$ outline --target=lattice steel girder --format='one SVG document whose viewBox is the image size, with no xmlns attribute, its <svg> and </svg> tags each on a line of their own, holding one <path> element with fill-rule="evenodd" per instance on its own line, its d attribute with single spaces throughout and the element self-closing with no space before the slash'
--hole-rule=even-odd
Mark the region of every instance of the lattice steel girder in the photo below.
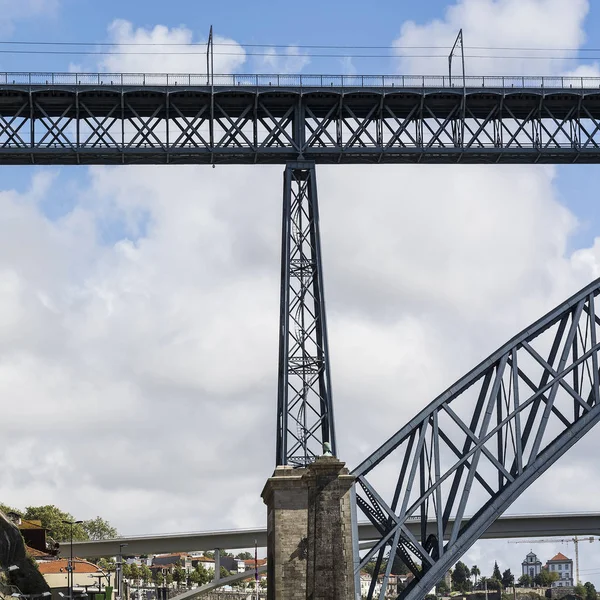
<svg viewBox="0 0 600 600">
<path fill-rule="evenodd" d="M 0 163 L 16 164 L 179 163 L 280 163 L 308 160 L 318 163 L 496 163 L 543 163 L 600 162 L 600 89 L 502 88 L 402 88 L 268 87 L 244 88 L 228 86 L 98 85 L 0 85 Z"/>
<path fill-rule="evenodd" d="M 289 163 L 284 171 L 281 277 L 281 289 L 276 461 L 278 465 L 304 466 L 323 454 L 323 444 L 329 441 L 335 456 L 336 448 L 330 376 L 320 237 L 315 163 Z"/>
<path fill-rule="evenodd" d="M 357 477 L 356 504 L 379 532 L 379 539 L 357 559 L 357 568 L 363 568 L 370 560 L 376 563 L 369 598 L 373 598 L 378 575 L 383 574 L 383 596 L 396 559 L 402 560 L 415 574 L 414 582 L 397 597 L 413 600 L 421 599 L 518 496 L 600 420 L 599 328 L 600 320 L 596 306 L 600 280 L 596 280 L 507 343 L 436 399 L 352 472 Z M 409 520 L 420 519 L 420 535 L 415 536 L 406 525 Z"/>
</svg>

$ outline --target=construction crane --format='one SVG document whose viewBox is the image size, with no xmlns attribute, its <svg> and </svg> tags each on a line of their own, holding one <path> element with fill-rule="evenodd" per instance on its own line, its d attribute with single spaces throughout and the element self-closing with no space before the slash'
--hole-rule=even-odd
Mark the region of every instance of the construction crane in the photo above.
<svg viewBox="0 0 600 600">
<path fill-rule="evenodd" d="M 564 543 L 574 543 L 575 551 L 576 584 L 580 584 L 579 569 L 579 542 L 587 541 L 591 543 L 597 539 L 593 536 L 585 537 L 581 537 L 575 536 L 571 538 L 538 539 L 536 540 L 512 540 L 508 543 L 525 543 L 529 544 L 550 543 L 555 543 L 559 542 Z"/>
</svg>

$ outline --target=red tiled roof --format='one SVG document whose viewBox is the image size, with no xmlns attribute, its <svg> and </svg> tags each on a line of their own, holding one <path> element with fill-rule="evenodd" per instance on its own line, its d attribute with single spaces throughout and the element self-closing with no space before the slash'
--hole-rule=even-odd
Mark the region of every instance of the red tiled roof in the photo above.
<svg viewBox="0 0 600 600">
<path fill-rule="evenodd" d="M 258 559 L 255 565 L 255 560 L 253 559 L 249 559 L 243 561 L 246 567 L 252 567 L 259 566 L 259 567 L 264 565 L 268 562 L 267 561 L 266 559 Z"/>
<path fill-rule="evenodd" d="M 68 559 L 58 559 L 60 560 L 55 560 L 39 563 L 39 570 L 42 575 L 47 574 L 56 574 L 67 571 Z M 74 573 L 93 573 L 101 571 L 97 566 L 82 559 L 74 559 Z"/>
<path fill-rule="evenodd" d="M 556 555 L 551 559 L 547 562 L 556 561 L 570 561 L 570 559 L 566 557 L 566 556 L 559 552 L 557 555 Z"/>
</svg>

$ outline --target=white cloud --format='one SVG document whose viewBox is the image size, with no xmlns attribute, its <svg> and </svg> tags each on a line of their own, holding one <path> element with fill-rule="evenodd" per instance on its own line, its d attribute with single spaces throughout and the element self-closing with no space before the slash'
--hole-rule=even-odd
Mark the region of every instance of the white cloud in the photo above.
<svg viewBox="0 0 600 600">
<path fill-rule="evenodd" d="M 170 28 L 160 24 L 151 29 L 135 28 L 130 21 L 117 19 L 108 27 L 109 39 L 115 44 L 112 50 L 113 54 L 109 55 L 100 62 L 102 71 L 137 73 L 193 73 L 202 74 L 206 73 L 206 36 L 195 40 L 193 31 L 183 26 Z M 227 74 L 236 72 L 246 60 L 245 50 L 233 40 L 215 35 L 214 42 L 214 73 Z M 147 46 L 129 46 L 124 44 L 152 44 Z"/>
<path fill-rule="evenodd" d="M 281 167 L 168 167 L 96 167 L 87 172 L 84 189 L 64 185 L 64 195 L 75 199 L 75 209 L 55 222 L 44 217 L 40 208 L 54 183 L 47 171 L 37 177 L 29 192 L 0 192 L 0 386 L 3 403 L 0 459 L 6 467 L 0 480 L 0 500 L 18 506 L 55 502 L 82 519 L 102 514 L 124 533 L 212 529 L 263 524 L 265 512 L 258 495 L 274 461 L 281 185 Z M 556 169 L 537 166 L 417 166 L 318 167 L 332 360 L 333 388 L 341 457 L 353 466 L 449 384 L 506 339 L 600 273 L 600 241 L 570 256 L 566 249 L 578 219 L 560 204 L 555 185 Z M 447 21 L 402 27 L 403 44 L 439 33 L 453 38 L 460 22 L 471 45 L 469 27 L 484 23 L 481 44 L 494 45 L 498 38 L 490 20 L 483 22 L 480 6 L 485 3 L 503 31 L 509 28 L 512 2 L 464 2 L 447 12 Z M 585 510 L 600 481 L 598 466 L 588 460 L 581 476 L 589 492 L 573 498 L 553 493 L 552 473 L 567 472 L 589 455 L 592 437 L 574 448 L 519 504 L 520 510 Z M 165 55 L 153 58 L 114 54 L 101 64 L 112 71 L 203 71 L 203 57 Z M 117 20 L 109 32 L 113 42 L 194 43 L 193 33 L 185 27 L 141 29 Z M 532 10 L 559 11 L 561 26 L 552 39 L 556 45 L 580 44 L 587 2 L 573 2 L 568 13 L 550 2 L 519 2 Z M 477 546 L 469 556 L 489 562 L 493 547 L 508 561 L 515 555 L 497 546 Z M 123 235 L 109 245 L 101 233 L 108 223 Z M 237 56 L 215 68 L 233 71 L 242 64 Z M 516 11 L 512 24 L 517 31 L 526 17 Z M 407 70 L 420 72 L 424 66 L 410 60 Z M 535 63 L 545 73 L 559 67 Z"/>
<path fill-rule="evenodd" d="M 0 31 L 6 35 L 13 32 L 16 22 L 28 19 L 32 19 L 51 16 L 55 15 L 60 5 L 60 0 L 0 0 Z"/>
<path fill-rule="evenodd" d="M 279 53 L 275 48 L 268 48 L 263 51 L 265 55 L 260 57 L 256 62 L 257 73 L 278 74 L 289 74 L 300 73 L 310 62 L 310 58 L 308 54 L 302 51 L 296 46 L 289 46 Z"/>
<path fill-rule="evenodd" d="M 446 75 L 448 71 L 447 50 L 437 50 L 411 49 L 406 46 L 431 46 L 452 47 L 458 32 L 462 27 L 467 55 L 479 55 L 505 57 L 514 56 L 527 57 L 522 59 L 510 59 L 504 58 L 486 59 L 466 58 L 466 75 L 496 74 L 501 75 L 547 75 L 561 73 L 574 67 L 573 61 L 567 60 L 574 53 L 563 50 L 581 46 L 585 38 L 583 23 L 590 8 L 587 0 L 486 0 L 457 0 L 446 8 L 444 19 L 437 19 L 422 25 L 409 21 L 402 24 L 399 37 L 393 42 L 399 58 L 397 72 L 405 74 L 423 74 Z M 415 58 L 408 55 L 441 54 L 439 58 Z M 519 51 L 497 50 L 483 50 L 477 48 L 523 48 Z M 551 60 L 530 58 L 550 55 L 555 58 Z M 544 52 L 535 52 L 527 49 L 538 48 L 549 49 Z M 461 70 L 458 61 L 453 73 L 459 74 Z"/>
</svg>

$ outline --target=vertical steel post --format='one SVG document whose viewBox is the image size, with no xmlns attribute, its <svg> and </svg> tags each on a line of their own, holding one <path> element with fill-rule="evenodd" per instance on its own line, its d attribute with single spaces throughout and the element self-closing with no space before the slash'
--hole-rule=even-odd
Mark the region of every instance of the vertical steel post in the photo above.
<svg viewBox="0 0 600 600">
<path fill-rule="evenodd" d="M 332 453 L 336 456 L 336 445 L 331 390 L 320 237 L 315 165 L 311 162 L 287 163 L 284 173 L 282 243 L 278 396 L 276 465 L 306 466 L 323 453 L 323 443 L 330 443 Z"/>
</svg>

